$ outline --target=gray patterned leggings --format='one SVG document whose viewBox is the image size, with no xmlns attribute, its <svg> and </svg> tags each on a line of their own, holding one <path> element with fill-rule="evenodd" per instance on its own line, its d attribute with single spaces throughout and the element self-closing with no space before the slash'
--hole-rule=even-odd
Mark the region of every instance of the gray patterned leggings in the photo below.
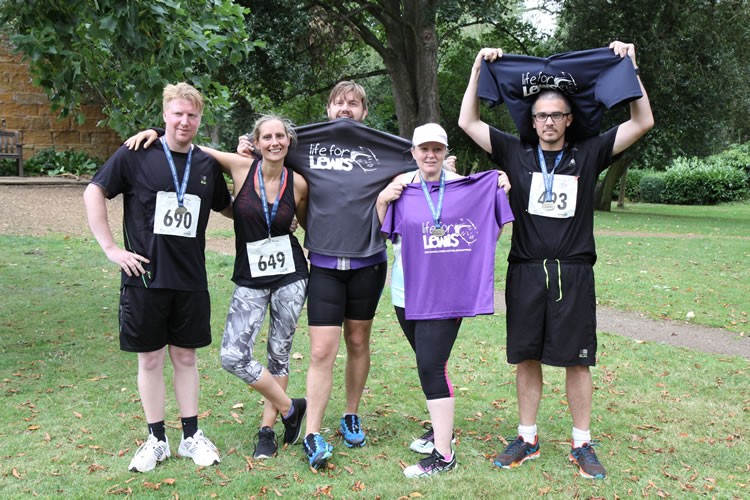
<svg viewBox="0 0 750 500">
<path fill-rule="evenodd" d="M 293 336 L 306 298 L 307 279 L 302 279 L 288 285 L 275 289 L 254 289 L 236 286 L 230 305 L 221 346 L 221 364 L 223 368 L 241 379 L 248 384 L 253 384 L 260 378 L 264 366 L 253 357 L 253 350 L 270 304 L 271 312 L 267 346 L 267 359 L 268 371 L 274 376 L 288 376 Z"/>
</svg>

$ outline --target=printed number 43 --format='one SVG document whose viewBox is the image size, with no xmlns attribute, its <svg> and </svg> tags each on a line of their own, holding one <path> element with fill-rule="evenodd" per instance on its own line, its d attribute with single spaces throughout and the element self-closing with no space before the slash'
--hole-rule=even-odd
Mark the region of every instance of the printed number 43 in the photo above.
<svg viewBox="0 0 750 500">
<path fill-rule="evenodd" d="M 567 194 L 563 192 L 559 194 L 553 192 L 553 201 L 556 205 L 556 209 L 563 210 L 567 207 Z M 538 199 L 538 203 L 541 204 L 544 202 L 544 197 L 545 195 L 543 191 Z"/>
</svg>

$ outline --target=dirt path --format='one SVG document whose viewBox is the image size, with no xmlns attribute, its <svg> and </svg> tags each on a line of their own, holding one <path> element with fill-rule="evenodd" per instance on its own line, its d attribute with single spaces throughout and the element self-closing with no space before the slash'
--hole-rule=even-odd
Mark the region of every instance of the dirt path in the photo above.
<svg viewBox="0 0 750 500">
<path fill-rule="evenodd" d="M 9 185 L 14 181 L 10 178 L 0 178 L 0 234 L 43 236 L 55 234 L 78 237 L 89 234 L 82 198 L 85 183 L 60 184 L 54 181 L 41 185 L 28 180 L 21 184 Z M 649 319 L 637 313 L 624 312 L 601 306 L 597 310 L 598 330 L 620 335 L 641 341 L 664 343 L 719 355 L 738 356 L 750 359 L 750 338 L 738 336 L 722 329 L 705 327 L 678 321 Z M 233 238 L 214 238 L 208 237 L 206 249 L 231 255 L 234 251 Z M 232 231 L 231 221 L 217 214 L 212 214 L 209 224 L 209 232 L 216 229 Z M 122 216 L 121 196 L 107 203 L 111 221 L 120 221 Z M 504 313 L 505 307 L 503 293 L 496 293 L 496 310 Z M 119 222 L 112 227 L 119 228 Z"/>
</svg>

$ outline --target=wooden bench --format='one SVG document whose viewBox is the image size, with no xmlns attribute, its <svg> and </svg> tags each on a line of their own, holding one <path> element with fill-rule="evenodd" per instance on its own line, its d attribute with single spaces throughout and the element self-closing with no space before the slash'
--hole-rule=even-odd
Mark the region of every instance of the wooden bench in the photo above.
<svg viewBox="0 0 750 500">
<path fill-rule="evenodd" d="M 17 167 L 17 172 L 18 176 L 23 176 L 23 146 L 21 136 L 18 131 L 4 130 L 0 130 L 0 159 L 15 159 Z"/>
</svg>

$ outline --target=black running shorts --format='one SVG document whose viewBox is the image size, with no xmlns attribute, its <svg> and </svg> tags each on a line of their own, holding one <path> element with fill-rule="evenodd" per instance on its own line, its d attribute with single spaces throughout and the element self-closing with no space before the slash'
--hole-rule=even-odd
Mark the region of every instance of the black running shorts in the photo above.
<svg viewBox="0 0 750 500">
<path fill-rule="evenodd" d="M 210 317 L 210 299 L 208 291 L 195 292 L 166 289 L 150 289 L 138 287 L 124 286 L 121 290 L 119 311 L 120 325 L 120 350 L 131 352 L 154 352 L 168 345 L 185 348 L 199 348 L 211 344 Z"/>
<path fill-rule="evenodd" d="M 597 342 L 596 333 L 596 305 L 593 267 L 589 264 L 561 263 L 555 259 L 546 262 L 522 263 L 509 263 L 506 284 L 507 330 L 507 359 L 512 365 L 527 360 L 537 360 L 551 366 L 595 366 Z"/>
<path fill-rule="evenodd" d="M 385 282 L 388 265 L 384 262 L 377 264 L 353 270 L 338 270 L 318 267 L 311 265 L 308 287 L 308 326 L 342 326 L 344 319 L 368 321 L 373 319 Z"/>
</svg>

